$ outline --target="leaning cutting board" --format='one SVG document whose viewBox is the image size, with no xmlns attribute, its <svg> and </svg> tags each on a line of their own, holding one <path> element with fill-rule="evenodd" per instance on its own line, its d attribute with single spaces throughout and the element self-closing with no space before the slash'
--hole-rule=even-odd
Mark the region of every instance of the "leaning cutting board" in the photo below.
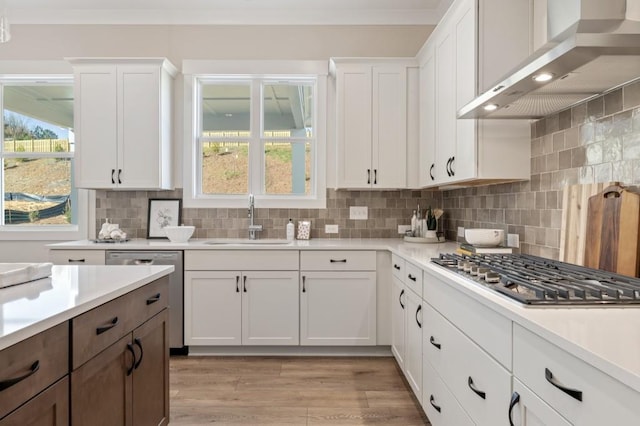
<svg viewBox="0 0 640 426">
<path fill-rule="evenodd" d="M 596 268 L 631 276 L 638 276 L 640 269 L 639 247 L 640 235 L 640 194 L 632 192 L 618 185 L 613 185 L 606 188 L 600 193 L 589 198 L 588 207 L 584 264 L 588 267 Z"/>
<path fill-rule="evenodd" d="M 608 183 L 592 183 L 588 184 L 577 184 L 566 186 L 563 192 L 563 205 L 561 223 L 560 246 L 559 260 L 579 265 L 584 265 L 584 258 L 586 242 L 588 203 L 590 197 L 601 192 L 605 188 L 611 184 Z"/>
</svg>

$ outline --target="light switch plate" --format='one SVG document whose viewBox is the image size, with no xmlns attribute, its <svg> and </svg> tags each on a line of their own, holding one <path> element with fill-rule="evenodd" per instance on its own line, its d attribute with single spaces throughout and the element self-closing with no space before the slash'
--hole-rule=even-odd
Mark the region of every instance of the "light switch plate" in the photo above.
<svg viewBox="0 0 640 426">
<path fill-rule="evenodd" d="M 507 234 L 507 246 L 510 247 L 519 248 L 520 244 L 519 243 L 519 234 Z"/>
<path fill-rule="evenodd" d="M 328 234 L 335 234 L 339 233 L 339 225 L 335 224 L 331 225 L 327 224 L 325 226 L 325 233 Z"/>
<path fill-rule="evenodd" d="M 403 234 L 403 236 L 406 232 L 411 230 L 411 226 L 409 225 L 398 225 L 398 234 Z"/>
<path fill-rule="evenodd" d="M 350 209 L 350 219 L 355 220 L 367 220 L 368 218 L 368 207 L 366 206 L 351 206 Z"/>
</svg>

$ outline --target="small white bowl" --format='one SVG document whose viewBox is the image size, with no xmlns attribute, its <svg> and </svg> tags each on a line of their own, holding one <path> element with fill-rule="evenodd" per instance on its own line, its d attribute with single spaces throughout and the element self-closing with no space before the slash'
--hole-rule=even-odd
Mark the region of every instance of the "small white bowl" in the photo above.
<svg viewBox="0 0 640 426">
<path fill-rule="evenodd" d="M 500 229 L 465 229 L 465 240 L 470 244 L 479 247 L 494 247 L 498 246 L 502 244 L 504 239 L 504 230 Z"/>
<path fill-rule="evenodd" d="M 195 230 L 195 226 L 166 226 L 162 229 L 164 229 L 166 235 L 171 242 L 178 243 L 185 243 L 190 239 L 193 234 Z"/>
</svg>

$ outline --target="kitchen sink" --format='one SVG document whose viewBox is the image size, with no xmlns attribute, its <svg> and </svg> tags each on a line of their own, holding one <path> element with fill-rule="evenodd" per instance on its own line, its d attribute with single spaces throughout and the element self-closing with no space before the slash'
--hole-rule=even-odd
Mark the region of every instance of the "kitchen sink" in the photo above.
<svg viewBox="0 0 640 426">
<path fill-rule="evenodd" d="M 246 239 L 232 239 L 222 238 L 220 239 L 215 239 L 209 240 L 204 242 L 204 244 L 213 245 L 288 245 L 294 242 L 284 239 L 258 239 L 254 240 Z"/>
</svg>

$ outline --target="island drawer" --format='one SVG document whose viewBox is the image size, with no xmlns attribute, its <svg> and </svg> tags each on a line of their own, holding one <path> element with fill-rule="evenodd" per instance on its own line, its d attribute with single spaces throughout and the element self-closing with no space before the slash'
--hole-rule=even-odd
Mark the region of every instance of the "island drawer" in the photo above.
<svg viewBox="0 0 640 426">
<path fill-rule="evenodd" d="M 49 257 L 52 263 L 58 265 L 105 265 L 105 250 L 50 250 L 50 254 Z"/>
<path fill-rule="evenodd" d="M 0 351 L 0 419 L 68 373 L 69 349 L 69 323 L 65 322 Z"/>
<path fill-rule="evenodd" d="M 606 374 L 530 331 L 516 324 L 513 331 L 513 374 L 536 394 L 570 422 L 577 425 L 597 425 L 608 424 L 625 425 L 638 424 L 638 408 L 640 404 L 640 393 L 628 387 Z"/>
<path fill-rule="evenodd" d="M 165 276 L 124 296 L 130 299 L 128 305 L 129 307 L 128 312 L 129 316 L 126 320 L 125 329 L 132 330 L 164 309 L 169 305 L 169 277 Z"/>
<path fill-rule="evenodd" d="M 304 271 L 376 271 L 376 251 L 370 251 L 333 250 L 327 251 L 305 251 L 301 251 L 300 264 L 300 269 Z"/>
</svg>

